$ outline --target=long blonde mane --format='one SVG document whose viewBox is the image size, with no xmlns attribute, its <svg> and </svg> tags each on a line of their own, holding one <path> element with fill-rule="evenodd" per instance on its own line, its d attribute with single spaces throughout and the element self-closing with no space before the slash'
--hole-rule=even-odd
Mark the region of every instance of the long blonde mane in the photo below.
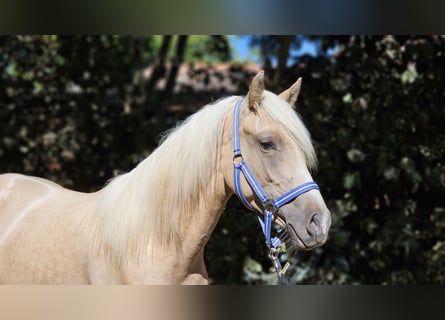
<svg viewBox="0 0 445 320">
<path fill-rule="evenodd" d="M 156 244 L 162 247 L 171 243 L 177 243 L 180 238 L 180 226 L 185 219 L 192 219 L 193 210 L 197 207 L 200 196 L 206 188 L 211 188 L 208 184 L 218 160 L 218 150 L 221 143 L 222 131 L 225 115 L 236 97 L 230 97 L 206 106 L 166 134 L 157 149 L 128 173 L 115 177 L 103 190 L 97 206 L 98 222 L 95 239 L 97 245 L 105 255 L 119 263 L 126 260 L 135 254 L 140 257 L 143 249 Z"/>
<path fill-rule="evenodd" d="M 105 256 L 119 265 L 133 256 L 140 257 L 149 246 L 153 247 L 179 243 L 181 236 L 180 227 L 185 219 L 193 219 L 192 214 L 199 204 L 199 198 L 210 188 L 209 183 L 212 174 L 217 169 L 224 122 L 227 111 L 239 97 L 233 96 L 208 105 L 188 118 L 181 124 L 168 132 L 157 149 L 128 173 L 115 177 L 101 192 L 97 207 L 97 225 L 95 235 L 95 243 Z M 282 124 L 305 153 L 308 166 L 313 167 L 316 161 L 309 134 L 299 117 L 282 99 L 266 90 L 263 105 L 275 120 Z"/>
</svg>

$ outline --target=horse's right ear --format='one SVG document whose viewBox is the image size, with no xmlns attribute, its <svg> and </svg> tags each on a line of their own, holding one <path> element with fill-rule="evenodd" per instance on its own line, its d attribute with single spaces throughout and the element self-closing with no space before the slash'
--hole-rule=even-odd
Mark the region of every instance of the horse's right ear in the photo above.
<svg viewBox="0 0 445 320">
<path fill-rule="evenodd" d="M 279 96 L 283 98 L 285 100 L 294 108 L 295 108 L 295 102 L 296 102 L 300 91 L 302 78 L 301 77 L 297 79 L 297 80 L 293 85 L 286 90 L 279 94 Z"/>
<path fill-rule="evenodd" d="M 250 110 L 255 111 L 257 110 L 261 103 L 263 97 L 264 89 L 264 72 L 262 69 L 261 71 L 257 73 L 255 77 L 252 80 L 249 87 L 249 91 L 247 95 L 248 99 L 249 107 Z"/>
</svg>

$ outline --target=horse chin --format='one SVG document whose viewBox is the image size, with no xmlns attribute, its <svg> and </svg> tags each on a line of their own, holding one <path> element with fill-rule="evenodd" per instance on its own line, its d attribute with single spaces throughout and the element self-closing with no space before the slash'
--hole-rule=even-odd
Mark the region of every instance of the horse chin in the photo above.
<svg viewBox="0 0 445 320">
<path fill-rule="evenodd" d="M 303 240 L 298 231 L 291 223 L 286 223 L 286 229 L 285 235 L 283 240 L 286 244 L 286 249 L 289 255 L 293 255 L 297 253 L 299 250 L 308 251 L 321 246 L 325 243 L 323 242 L 312 242 L 309 244 Z"/>
<path fill-rule="evenodd" d="M 274 217 L 273 222 L 277 224 L 283 231 L 281 237 L 282 241 L 286 244 L 286 250 L 289 255 L 294 255 L 300 250 L 310 250 L 299 237 L 295 229 L 292 225 L 287 222 L 285 217 L 277 213 Z"/>
<path fill-rule="evenodd" d="M 312 249 L 312 247 L 308 246 L 302 239 L 293 225 L 289 223 L 287 223 L 286 228 L 287 237 L 286 246 L 291 251 L 306 250 L 304 251 Z"/>
</svg>

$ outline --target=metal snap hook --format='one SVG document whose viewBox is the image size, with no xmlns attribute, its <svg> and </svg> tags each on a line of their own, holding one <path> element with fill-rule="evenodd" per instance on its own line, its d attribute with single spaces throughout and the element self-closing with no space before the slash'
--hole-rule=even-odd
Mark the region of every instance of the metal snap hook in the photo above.
<svg viewBox="0 0 445 320">
<path fill-rule="evenodd" d="M 270 259 L 274 267 L 278 277 L 281 284 L 285 285 L 289 285 L 290 284 L 285 274 L 289 266 L 289 262 L 286 262 L 285 266 L 283 267 L 282 267 L 278 257 L 279 255 L 279 250 L 275 248 L 271 247 L 269 250 L 268 256 Z"/>
</svg>

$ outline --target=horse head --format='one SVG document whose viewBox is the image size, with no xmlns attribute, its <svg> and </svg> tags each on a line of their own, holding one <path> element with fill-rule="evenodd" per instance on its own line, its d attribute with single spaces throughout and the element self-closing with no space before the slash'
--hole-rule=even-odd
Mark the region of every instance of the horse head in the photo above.
<svg viewBox="0 0 445 320">
<path fill-rule="evenodd" d="M 330 213 L 310 172 L 316 166 L 316 158 L 309 133 L 294 108 L 300 90 L 301 78 L 278 96 L 264 89 L 264 74 L 262 70 L 251 81 L 247 96 L 238 102 L 233 113 L 232 121 L 226 121 L 223 138 L 226 157 L 224 173 L 225 184 L 248 206 L 263 214 L 273 210 L 273 221 L 285 229 L 288 248 L 308 250 L 322 245 L 326 241 L 331 221 Z M 231 161 L 235 164 L 235 175 L 229 155 L 233 155 Z M 282 200 L 283 196 L 290 197 L 288 201 Z M 237 166 L 242 171 L 242 175 L 237 172 Z"/>
</svg>

